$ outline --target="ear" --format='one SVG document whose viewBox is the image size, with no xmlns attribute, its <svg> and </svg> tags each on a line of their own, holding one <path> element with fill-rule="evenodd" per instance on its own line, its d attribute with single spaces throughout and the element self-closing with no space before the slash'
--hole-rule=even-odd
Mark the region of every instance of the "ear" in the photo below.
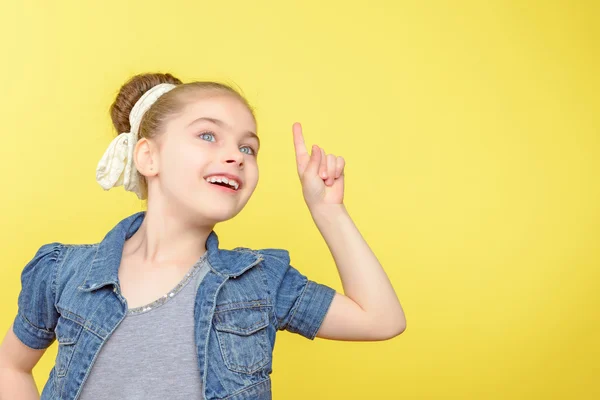
<svg viewBox="0 0 600 400">
<path fill-rule="evenodd" d="M 138 171 L 147 178 L 151 176 L 156 176 L 158 173 L 158 159 L 159 161 L 158 153 L 158 149 L 155 143 L 146 138 L 142 138 L 137 142 L 133 152 L 134 163 Z"/>
</svg>

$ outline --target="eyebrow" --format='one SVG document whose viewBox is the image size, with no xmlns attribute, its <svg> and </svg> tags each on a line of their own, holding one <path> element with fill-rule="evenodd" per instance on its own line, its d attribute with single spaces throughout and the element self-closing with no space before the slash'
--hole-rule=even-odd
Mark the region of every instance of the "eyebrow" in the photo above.
<svg viewBox="0 0 600 400">
<path fill-rule="evenodd" d="M 215 118 L 205 117 L 201 117 L 194 120 L 189 124 L 188 123 L 188 127 L 199 121 L 207 121 L 222 127 L 227 127 L 228 125 L 223 121 Z M 244 131 L 244 136 L 251 137 L 256 139 L 258 143 L 258 147 L 260 148 L 260 140 L 257 134 L 251 131 L 246 131 L 245 133 Z"/>
</svg>

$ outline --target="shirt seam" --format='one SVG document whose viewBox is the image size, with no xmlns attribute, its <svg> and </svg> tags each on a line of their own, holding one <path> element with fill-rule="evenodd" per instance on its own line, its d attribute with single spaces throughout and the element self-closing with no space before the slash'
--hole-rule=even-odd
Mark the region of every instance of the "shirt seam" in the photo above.
<svg viewBox="0 0 600 400">
<path fill-rule="evenodd" d="M 277 290 L 275 290 L 275 293 L 272 293 L 270 289 L 268 289 L 268 294 L 271 304 L 273 304 L 273 315 L 275 316 L 276 324 L 280 330 L 285 328 L 283 327 L 282 327 L 280 322 L 281 320 L 277 314 L 276 300 L 276 296 Z M 287 267 L 284 262 L 283 262 L 278 258 L 274 256 L 272 256 L 268 254 L 260 253 L 262 257 L 269 257 L 273 258 L 281 264 L 285 266 L 287 269 Z M 285 274 L 286 270 L 283 275 L 284 276 L 286 275 Z M 269 285 L 266 286 L 269 287 Z M 281 286 L 281 281 L 280 284 Z"/>
<path fill-rule="evenodd" d="M 287 324 L 282 328 L 285 329 L 289 326 L 293 326 L 292 322 L 293 322 L 298 310 L 302 304 L 304 298 L 308 287 L 308 281 L 305 277 L 305 283 L 302 291 L 293 309 Z"/>
<path fill-rule="evenodd" d="M 63 257 L 61 262 L 61 257 L 65 250 L 65 246 L 59 244 L 58 253 L 56 256 L 55 267 L 53 272 L 52 285 L 51 284 L 54 300 L 54 307 L 56 308 L 58 301 L 58 293 L 57 288 L 58 284 L 57 282 L 60 278 L 60 273 L 67 257 Z"/>
</svg>

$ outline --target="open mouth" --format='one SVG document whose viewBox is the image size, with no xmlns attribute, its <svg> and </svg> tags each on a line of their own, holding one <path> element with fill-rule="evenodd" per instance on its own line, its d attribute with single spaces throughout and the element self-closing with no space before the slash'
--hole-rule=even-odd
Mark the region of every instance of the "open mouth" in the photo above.
<svg viewBox="0 0 600 400">
<path fill-rule="evenodd" d="M 223 190 L 227 190 L 233 192 L 237 191 L 241 188 L 242 184 L 238 178 L 231 176 L 216 175 L 212 175 L 204 178 L 206 182 L 212 185 L 216 188 Z"/>
<path fill-rule="evenodd" d="M 234 189 L 233 187 L 228 184 L 227 184 L 223 182 L 209 182 L 214 185 L 215 185 L 229 188 Z"/>
<path fill-rule="evenodd" d="M 234 193 L 238 191 L 239 187 L 239 186 L 236 188 L 237 185 L 233 185 L 229 183 L 221 182 L 216 181 L 214 182 L 207 180 L 207 184 L 208 183 L 216 189 L 227 192 Z"/>
</svg>

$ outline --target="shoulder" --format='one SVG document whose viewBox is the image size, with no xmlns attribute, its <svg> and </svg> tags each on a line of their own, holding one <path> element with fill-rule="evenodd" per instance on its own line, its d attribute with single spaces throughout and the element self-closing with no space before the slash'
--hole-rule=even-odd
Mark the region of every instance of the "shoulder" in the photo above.
<svg viewBox="0 0 600 400">
<path fill-rule="evenodd" d="M 44 244 L 37 248 L 34 255 L 28 261 L 23 270 L 23 278 L 30 274 L 34 273 L 37 275 L 52 273 L 55 266 L 62 258 L 66 247 L 62 243 L 56 242 L 52 242 Z"/>
<path fill-rule="evenodd" d="M 58 242 L 54 242 L 50 243 L 44 244 L 37 250 L 36 257 L 41 257 L 46 262 L 62 265 L 72 260 L 78 261 L 82 261 L 88 257 L 94 257 L 98 247 L 98 244 L 70 244 Z"/>
<path fill-rule="evenodd" d="M 291 265 L 291 257 L 288 250 L 280 248 L 268 248 L 252 249 L 244 247 L 238 247 L 233 251 L 238 251 L 249 252 L 256 256 L 259 261 L 256 265 L 261 267 L 260 269 L 267 279 L 267 283 L 274 288 L 278 288 L 286 281 L 294 281 L 298 284 L 305 284 L 308 278 L 301 274 L 296 268 Z"/>
<path fill-rule="evenodd" d="M 55 289 L 57 278 L 68 265 L 82 265 L 88 259 L 92 259 L 96 253 L 97 245 L 93 244 L 67 244 L 59 242 L 44 243 L 38 248 L 32 258 L 29 258 L 21 274 L 22 281 L 29 280 L 45 281 L 53 283 L 52 287 Z"/>
<path fill-rule="evenodd" d="M 258 257 L 261 261 L 261 265 L 272 268 L 277 268 L 282 269 L 289 267 L 291 261 L 289 251 L 284 249 L 276 248 L 271 248 L 253 249 L 245 247 L 237 247 L 232 251 L 242 252 L 246 252 L 251 253 Z"/>
<path fill-rule="evenodd" d="M 43 244 L 37 248 L 33 257 L 29 259 L 23 270 L 23 279 L 29 275 L 34 274 L 39 276 L 46 275 L 52 275 L 53 279 L 66 259 L 70 259 L 72 254 L 82 255 L 86 252 L 95 252 L 95 245 L 89 245 L 67 244 L 59 242 L 52 242 Z"/>
<path fill-rule="evenodd" d="M 92 244 L 70 244 L 59 242 L 52 242 L 50 243 L 42 244 L 38 249 L 36 255 L 38 254 L 44 256 L 53 257 L 57 257 L 61 254 L 73 251 L 85 251 L 94 250 L 98 247 L 98 243 Z"/>
<path fill-rule="evenodd" d="M 59 242 L 52 242 L 50 243 L 42 244 L 36 251 L 34 259 L 39 258 L 49 262 L 56 261 L 60 255 L 64 251 L 65 245 Z"/>
</svg>

